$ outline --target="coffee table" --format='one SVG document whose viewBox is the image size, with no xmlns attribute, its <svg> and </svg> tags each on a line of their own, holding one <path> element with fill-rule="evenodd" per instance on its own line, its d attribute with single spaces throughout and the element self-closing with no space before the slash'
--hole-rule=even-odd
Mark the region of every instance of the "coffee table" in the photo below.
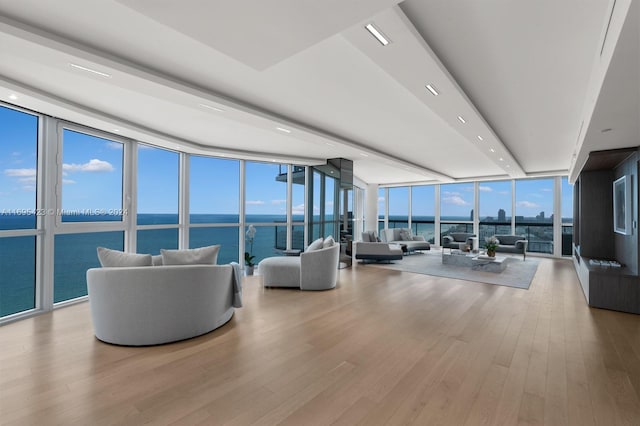
<svg viewBox="0 0 640 426">
<path fill-rule="evenodd" d="M 469 267 L 473 270 L 484 271 L 496 273 L 499 273 L 505 270 L 507 265 L 506 257 L 497 256 L 493 258 L 480 254 L 463 252 L 459 250 L 452 250 L 448 253 L 443 250 L 442 255 L 442 264 L 447 265 L 454 265 L 458 266 Z"/>
</svg>

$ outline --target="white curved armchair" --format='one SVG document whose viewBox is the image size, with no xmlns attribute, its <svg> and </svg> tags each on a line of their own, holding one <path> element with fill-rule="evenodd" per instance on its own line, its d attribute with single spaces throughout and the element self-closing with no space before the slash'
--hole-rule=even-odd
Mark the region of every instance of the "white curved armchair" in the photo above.
<svg viewBox="0 0 640 426">
<path fill-rule="evenodd" d="M 263 277 L 263 286 L 268 287 L 292 287 L 304 290 L 325 290 L 335 288 L 338 275 L 338 265 L 340 250 L 340 244 L 335 244 L 329 247 L 301 253 L 300 257 L 272 257 L 262 260 L 259 264 L 258 271 Z"/>
</svg>

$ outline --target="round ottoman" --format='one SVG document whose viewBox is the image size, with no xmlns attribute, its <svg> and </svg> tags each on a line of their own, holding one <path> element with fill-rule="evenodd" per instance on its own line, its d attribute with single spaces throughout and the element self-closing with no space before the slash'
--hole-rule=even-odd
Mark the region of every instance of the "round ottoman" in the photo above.
<svg viewBox="0 0 640 426">
<path fill-rule="evenodd" d="M 300 288 L 300 257 L 284 256 L 282 257 L 271 257 L 263 259 L 258 266 L 259 273 L 263 278 L 263 286 L 268 287 L 291 287 Z"/>
</svg>

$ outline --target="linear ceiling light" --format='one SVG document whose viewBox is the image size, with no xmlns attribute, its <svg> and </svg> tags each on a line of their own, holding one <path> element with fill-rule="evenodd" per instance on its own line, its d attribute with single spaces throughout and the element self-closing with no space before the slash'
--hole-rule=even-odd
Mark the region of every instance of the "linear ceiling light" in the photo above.
<svg viewBox="0 0 640 426">
<path fill-rule="evenodd" d="M 7 97 L 11 100 L 17 100 L 18 98 L 18 96 L 14 94 L 11 94 Z"/>
<path fill-rule="evenodd" d="M 226 111 L 220 108 L 205 104 L 201 104 L 203 103 L 199 104 L 201 107 L 213 110 L 219 112 L 223 112 Z"/>
<path fill-rule="evenodd" d="M 490 147 L 490 151 L 493 153 L 495 153 L 495 149 L 491 148 Z"/>
<path fill-rule="evenodd" d="M 425 86 L 434 96 L 438 96 L 439 94 L 439 93 L 432 85 L 428 84 Z"/>
<path fill-rule="evenodd" d="M 364 157 L 368 157 L 369 155 L 365 153 L 360 153 L 360 155 Z"/>
<path fill-rule="evenodd" d="M 478 135 L 477 137 L 479 141 L 483 141 L 484 140 L 482 136 Z"/>
<path fill-rule="evenodd" d="M 276 127 L 276 129 L 282 132 L 287 133 L 291 133 L 291 130 L 284 128 L 280 127 Z"/>
<path fill-rule="evenodd" d="M 386 46 L 390 43 L 389 41 L 377 28 L 372 25 L 374 24 L 368 24 L 364 27 L 384 46 Z"/>
<path fill-rule="evenodd" d="M 459 116 L 457 117 L 460 122 L 464 124 L 465 122 L 466 124 L 466 120 L 461 116 Z"/>
<path fill-rule="evenodd" d="M 111 78 L 110 74 L 99 71 L 89 68 L 79 65 L 73 63 L 69 63 L 70 66 L 77 69 L 87 72 L 99 75 L 106 78 Z"/>
</svg>

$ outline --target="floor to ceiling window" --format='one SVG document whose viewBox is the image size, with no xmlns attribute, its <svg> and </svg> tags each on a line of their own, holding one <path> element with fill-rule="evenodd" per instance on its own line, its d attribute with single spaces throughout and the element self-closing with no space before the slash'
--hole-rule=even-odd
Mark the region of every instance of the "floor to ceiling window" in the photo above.
<svg viewBox="0 0 640 426">
<path fill-rule="evenodd" d="M 175 152 L 138 144 L 137 191 L 137 252 L 141 253 L 160 254 L 160 249 L 177 249 L 179 236 L 178 224 L 179 220 L 179 154 Z"/>
<path fill-rule="evenodd" d="M 277 241 L 283 241 L 286 247 L 287 217 L 287 176 L 279 164 L 252 162 L 245 162 L 245 228 L 252 224 L 257 230 L 252 240 L 246 242 L 245 250 L 255 257 L 256 263 L 265 258 L 280 254 L 282 249 L 278 248 Z"/>
<path fill-rule="evenodd" d="M 474 183 L 457 183 L 453 184 L 440 185 L 440 216 L 441 218 L 439 239 L 453 232 L 473 232 L 474 208 Z"/>
<path fill-rule="evenodd" d="M 219 264 L 239 261 L 240 187 L 240 161 L 198 156 L 190 156 L 189 199 L 190 203 L 189 210 L 190 214 L 189 247 L 194 248 L 218 244 L 222 245 L 217 259 Z"/>
<path fill-rule="evenodd" d="M 561 206 L 562 228 L 562 239 L 561 254 L 564 256 L 572 256 L 573 232 L 573 194 L 574 186 L 568 182 L 568 177 L 562 177 L 561 184 Z"/>
<path fill-rule="evenodd" d="M 60 124 L 62 139 L 59 145 L 62 149 L 62 163 L 58 170 L 58 180 L 62 185 L 60 205 L 62 226 L 56 230 L 54 245 L 54 304 L 87 295 L 86 280 L 85 276 L 87 269 L 99 266 L 95 247 L 101 246 L 120 250 L 124 250 L 124 226 L 123 221 L 128 213 L 123 204 L 123 180 L 124 144 L 118 141 L 95 135 L 87 129 L 81 129 L 75 126 Z"/>
<path fill-rule="evenodd" d="M 535 252 L 553 254 L 553 241 L 554 181 L 552 177 L 547 179 L 536 179 L 516 180 L 515 187 L 515 198 L 516 202 L 515 221 L 515 235 L 524 235 L 528 241 L 528 251 Z"/>
<path fill-rule="evenodd" d="M 425 240 L 431 243 L 435 243 L 435 186 L 415 186 L 411 187 L 411 222 L 414 235 L 423 236 Z"/>
<path fill-rule="evenodd" d="M 388 228 L 408 228 L 409 224 L 409 187 L 392 187 L 388 189 L 389 208 L 388 213 Z"/>
<path fill-rule="evenodd" d="M 37 222 L 38 214 L 36 199 L 39 118 L 35 115 L 9 108 L 0 107 L 0 272 L 0 317 L 18 313 L 36 308 L 36 262 Z"/>
<path fill-rule="evenodd" d="M 479 207 L 479 238 L 481 246 L 487 238 L 496 235 L 508 235 L 512 234 L 512 180 L 506 181 L 496 181 L 480 182 L 478 187 Z"/>
</svg>

